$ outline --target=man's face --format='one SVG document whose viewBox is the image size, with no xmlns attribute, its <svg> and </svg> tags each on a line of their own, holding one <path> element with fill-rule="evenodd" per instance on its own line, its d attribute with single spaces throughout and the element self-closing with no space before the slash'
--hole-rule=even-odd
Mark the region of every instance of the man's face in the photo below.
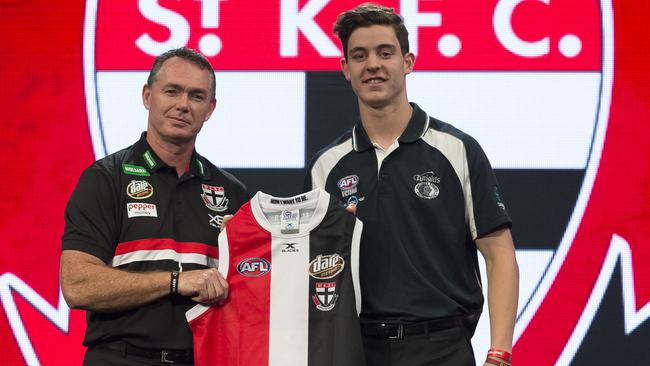
<svg viewBox="0 0 650 366">
<path fill-rule="evenodd" d="M 211 115 L 216 105 L 216 101 L 210 90 L 212 80 L 208 69 L 201 69 L 193 63 L 178 57 L 172 57 L 164 62 L 156 75 L 155 79 L 151 86 L 145 85 L 143 89 L 143 103 L 149 111 L 148 124 L 148 133 L 156 135 L 155 137 L 167 142 L 178 143 L 193 141 L 205 122 Z"/>
<path fill-rule="evenodd" d="M 392 26 L 374 25 L 369 27 L 361 27 L 353 31 L 348 40 L 347 61 L 344 57 L 341 61 L 342 69 L 346 79 L 350 81 L 353 89 L 359 98 L 359 102 L 374 108 L 379 108 L 388 105 L 406 101 L 405 76 L 412 71 L 414 62 L 414 55 L 410 53 L 402 55 L 399 43 Z"/>
</svg>

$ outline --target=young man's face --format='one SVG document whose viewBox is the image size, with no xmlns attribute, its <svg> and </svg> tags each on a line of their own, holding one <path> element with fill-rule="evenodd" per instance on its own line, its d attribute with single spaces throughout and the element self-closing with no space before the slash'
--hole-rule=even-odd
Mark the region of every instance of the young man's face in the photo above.
<svg viewBox="0 0 650 366">
<path fill-rule="evenodd" d="M 353 89 L 359 98 L 359 102 L 373 108 L 378 108 L 406 101 L 405 76 L 413 70 L 414 58 L 413 53 L 402 54 L 400 46 L 392 26 L 374 25 L 369 27 L 358 28 L 352 32 L 348 40 L 347 61 L 344 57 L 341 61 L 342 69 L 346 79 L 350 81 Z"/>
<path fill-rule="evenodd" d="M 172 57 L 164 62 L 159 70 L 151 87 L 145 85 L 143 89 L 143 103 L 149 111 L 148 126 L 148 133 L 155 135 L 162 140 L 174 143 L 192 142 L 215 108 L 216 101 L 210 91 L 212 79 L 208 70 L 200 68 L 192 62 L 176 57 Z"/>
</svg>

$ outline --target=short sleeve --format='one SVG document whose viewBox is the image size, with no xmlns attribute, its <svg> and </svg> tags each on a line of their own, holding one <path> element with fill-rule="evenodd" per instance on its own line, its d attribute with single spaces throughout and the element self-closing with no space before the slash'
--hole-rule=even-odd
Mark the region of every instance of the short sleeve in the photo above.
<svg viewBox="0 0 650 366">
<path fill-rule="evenodd" d="M 471 190 L 474 219 L 476 226 L 476 237 L 482 237 L 504 226 L 510 227 L 512 223 L 505 206 L 500 196 L 498 184 L 491 165 L 485 153 L 478 143 L 473 138 L 469 138 L 466 144 Z"/>
<path fill-rule="evenodd" d="M 62 240 L 62 250 L 78 250 L 97 257 L 106 263 L 112 259 L 118 238 L 118 210 L 119 200 L 115 186 L 109 172 L 94 165 L 85 170 L 70 198 L 65 211 L 65 228 Z"/>
</svg>

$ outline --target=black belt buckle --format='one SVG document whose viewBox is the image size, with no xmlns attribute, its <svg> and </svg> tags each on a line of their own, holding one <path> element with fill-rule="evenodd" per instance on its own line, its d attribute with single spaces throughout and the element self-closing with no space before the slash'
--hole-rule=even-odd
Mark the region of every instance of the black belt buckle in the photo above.
<svg viewBox="0 0 650 366">
<path fill-rule="evenodd" d="M 176 362 L 173 360 L 168 360 L 167 357 L 169 353 L 168 351 L 163 349 L 162 351 L 161 349 L 161 357 L 160 362 L 163 363 L 168 363 L 173 364 Z"/>
<path fill-rule="evenodd" d="M 388 339 L 403 339 L 403 324 L 388 324 L 382 323 L 381 326 L 384 330 L 385 334 Z"/>
</svg>

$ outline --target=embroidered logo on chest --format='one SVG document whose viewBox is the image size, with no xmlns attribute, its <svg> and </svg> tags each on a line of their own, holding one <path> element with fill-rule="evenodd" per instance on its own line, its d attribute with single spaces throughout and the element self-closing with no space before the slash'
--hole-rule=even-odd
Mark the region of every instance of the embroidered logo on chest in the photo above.
<svg viewBox="0 0 650 366">
<path fill-rule="evenodd" d="M 126 192 L 128 196 L 134 199 L 145 199 L 151 197 L 153 194 L 153 186 L 148 182 L 143 180 L 141 181 L 132 180 L 128 185 L 126 189 Z"/>
<path fill-rule="evenodd" d="M 357 185 L 359 181 L 359 177 L 356 175 L 349 175 L 342 178 L 337 182 L 337 186 L 341 191 L 342 197 L 346 197 L 351 195 L 357 192 Z"/>
<path fill-rule="evenodd" d="M 342 178 L 337 181 L 337 187 L 340 188 L 342 201 L 347 202 L 348 205 L 353 204 L 357 205 L 364 200 L 365 197 L 358 197 L 358 184 L 360 180 L 357 175 L 352 174 Z"/>
<path fill-rule="evenodd" d="M 414 191 L 419 198 L 426 199 L 434 199 L 439 196 L 440 191 L 438 185 L 441 181 L 440 177 L 436 176 L 433 171 L 429 171 L 421 174 L 416 174 L 412 177 L 415 182 Z"/>
<path fill-rule="evenodd" d="M 202 190 L 201 197 L 207 208 L 214 211 L 219 212 L 225 211 L 228 207 L 228 199 L 225 195 L 225 191 L 223 187 L 214 186 L 202 184 Z"/>
</svg>

